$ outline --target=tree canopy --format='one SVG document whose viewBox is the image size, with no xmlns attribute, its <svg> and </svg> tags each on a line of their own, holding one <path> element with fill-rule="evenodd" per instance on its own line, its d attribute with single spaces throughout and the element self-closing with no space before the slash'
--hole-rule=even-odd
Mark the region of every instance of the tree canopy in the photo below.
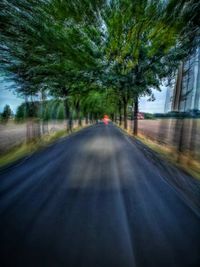
<svg viewBox="0 0 200 267">
<path fill-rule="evenodd" d="M 62 99 L 64 103 L 66 117 L 70 118 L 73 108 L 80 114 L 93 113 L 97 116 L 106 113 L 121 117 L 121 111 L 123 107 L 124 126 L 127 127 L 127 110 L 129 103 L 135 103 L 135 122 L 137 117 L 138 107 L 138 99 L 145 94 L 153 98 L 153 89 L 159 89 L 163 79 L 173 77 L 179 64 L 191 51 L 197 45 L 199 38 L 199 16 L 200 2 L 196 0 L 167 1 L 157 0 L 78 0 L 74 1 L 70 0 L 2 0 L 0 4 L 0 69 L 6 76 L 15 81 L 16 86 L 15 90 L 29 99 L 33 97 L 45 99 L 48 94 L 52 97 Z M 137 123 L 134 127 L 137 131 Z"/>
</svg>

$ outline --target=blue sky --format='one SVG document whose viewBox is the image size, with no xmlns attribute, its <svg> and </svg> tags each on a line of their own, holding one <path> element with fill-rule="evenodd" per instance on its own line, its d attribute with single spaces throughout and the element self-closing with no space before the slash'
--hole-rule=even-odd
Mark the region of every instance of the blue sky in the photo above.
<svg viewBox="0 0 200 267">
<path fill-rule="evenodd" d="M 11 108 L 14 113 L 16 112 L 17 106 L 19 106 L 23 101 L 23 99 L 19 97 L 18 98 L 15 92 L 14 94 L 14 88 L 12 91 L 12 87 L 14 87 L 14 84 L 15 83 L 9 82 L 5 82 L 1 76 L 0 79 L 0 111 L 1 113 L 3 109 L 6 104 L 10 105 Z"/>
<path fill-rule="evenodd" d="M 12 88 L 12 83 L 5 82 L 1 77 L 0 80 L 0 111 L 1 113 L 3 109 L 6 104 L 9 104 L 13 112 L 15 113 L 18 106 L 23 102 L 23 98 L 18 97 L 13 91 Z M 166 95 L 166 89 L 167 88 L 163 87 L 161 92 L 155 90 L 154 93 L 156 100 L 152 102 L 148 102 L 148 97 L 143 97 L 140 99 L 139 110 L 142 112 L 146 112 L 155 113 L 164 112 L 165 101 Z"/>
<path fill-rule="evenodd" d="M 167 88 L 163 86 L 162 88 L 161 86 L 161 91 L 154 90 L 153 92 L 156 100 L 151 102 L 147 100 L 150 98 L 148 97 L 144 97 L 140 98 L 139 106 L 139 110 L 142 112 L 157 113 L 164 113 L 165 103 L 166 98 Z"/>
</svg>

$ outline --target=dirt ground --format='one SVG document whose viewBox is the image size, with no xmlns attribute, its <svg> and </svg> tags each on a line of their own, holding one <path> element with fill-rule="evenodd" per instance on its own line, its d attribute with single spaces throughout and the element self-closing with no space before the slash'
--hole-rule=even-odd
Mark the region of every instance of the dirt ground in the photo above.
<svg viewBox="0 0 200 267">
<path fill-rule="evenodd" d="M 164 145 L 168 145 L 172 146 L 176 148 L 180 148 L 184 152 L 188 152 L 193 153 L 194 157 L 200 158 L 200 119 L 187 119 L 183 120 L 179 119 L 158 119 L 154 120 L 139 120 L 138 127 L 140 133 L 149 138 L 159 143 Z M 10 122 L 6 124 L 0 124 L 0 154 L 2 154 L 6 151 L 10 150 L 11 148 L 20 144 L 26 141 L 27 135 L 27 123 L 23 123 L 17 124 L 13 122 Z M 46 125 L 48 133 L 52 133 L 61 130 L 66 129 L 66 121 L 49 121 L 47 125 Z M 130 131 L 133 126 L 131 121 L 128 121 L 128 127 Z M 77 121 L 75 121 L 73 126 L 77 128 Z M 39 131 L 42 132 L 41 125 Z"/>
<path fill-rule="evenodd" d="M 161 144 L 165 145 L 169 145 L 179 149 L 183 152 L 188 152 L 193 153 L 196 157 L 200 158 L 200 119 L 183 119 L 185 120 L 177 119 L 156 119 L 154 120 L 139 120 L 138 127 L 140 133 L 149 138 L 156 141 Z M 128 125 L 129 129 L 132 129 L 132 122 L 129 120 Z"/>
<path fill-rule="evenodd" d="M 0 124 L 0 154 L 2 154 L 6 151 L 10 150 L 11 148 L 21 144 L 22 143 L 26 141 L 27 135 L 27 124 L 29 123 L 15 123 L 11 121 L 12 122 L 10 122 L 6 124 Z M 53 133 L 57 131 L 66 129 L 66 122 L 64 121 L 49 121 L 47 125 L 46 125 L 48 134 L 49 133 Z M 78 122 L 74 122 L 74 127 L 76 127 Z M 40 129 L 40 132 L 42 132 L 42 129 Z"/>
</svg>

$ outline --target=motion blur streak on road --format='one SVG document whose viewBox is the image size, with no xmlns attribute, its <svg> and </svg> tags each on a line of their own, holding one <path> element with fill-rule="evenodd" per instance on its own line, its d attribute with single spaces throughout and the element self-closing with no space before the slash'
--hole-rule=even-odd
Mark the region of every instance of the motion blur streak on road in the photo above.
<svg viewBox="0 0 200 267">
<path fill-rule="evenodd" d="M 100 124 L 83 130 L 79 133 L 35 154 L 21 164 L 2 173 L 0 183 L 0 266 L 53 267 L 61 266 L 74 267 L 166 267 L 200 266 L 200 221 L 198 217 L 187 204 L 169 184 L 162 178 L 163 172 L 154 162 L 148 159 L 136 144 L 115 127 L 111 125 Z"/>
</svg>

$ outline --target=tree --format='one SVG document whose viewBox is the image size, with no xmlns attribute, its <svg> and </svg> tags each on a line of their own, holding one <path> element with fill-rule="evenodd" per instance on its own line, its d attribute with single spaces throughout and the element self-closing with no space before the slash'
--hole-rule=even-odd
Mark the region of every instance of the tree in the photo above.
<svg viewBox="0 0 200 267">
<path fill-rule="evenodd" d="M 138 100 L 141 96 L 146 95 L 152 96 L 154 88 L 158 90 L 163 78 L 173 76 L 180 61 L 189 53 L 190 48 L 189 37 L 196 36 L 191 40 L 196 40 L 199 27 L 198 15 L 199 5 L 197 0 L 183 0 L 179 1 L 171 0 L 164 1 L 134 0 L 98 0 L 70 1 L 54 0 L 14 0 L 10 1 L 4 0 L 0 2 L 0 55 L 3 60 L 0 69 L 16 82 L 15 90 L 26 98 L 27 102 L 34 102 L 33 99 L 38 100 L 39 95 L 52 97 L 63 101 L 67 123 L 67 130 L 71 131 L 72 119 L 74 109 L 81 124 L 81 114 L 96 113 L 93 106 L 89 107 L 88 103 L 94 99 L 99 103 L 99 98 L 104 103 L 99 114 L 103 113 L 103 108 L 111 113 L 114 119 L 114 114 L 118 114 L 121 122 L 123 108 L 124 125 L 127 129 L 128 105 L 134 103 L 134 134 L 137 134 Z M 45 99 L 43 96 L 40 105 L 40 110 L 45 111 Z M 108 110 L 110 100 L 112 111 Z"/>
<path fill-rule="evenodd" d="M 46 90 L 54 97 L 62 97 L 65 104 L 65 113 L 68 121 L 67 125 L 68 131 L 71 124 L 71 94 L 76 86 L 78 80 L 89 77 L 92 69 L 96 69 L 95 55 L 97 54 L 95 41 L 96 43 L 100 38 L 94 26 L 96 19 L 96 14 L 98 7 L 104 1 L 91 1 L 77 2 L 77 5 L 73 5 L 71 1 L 58 1 L 60 0 L 45 1 L 41 0 L 36 3 L 35 1 L 20 1 L 14 0 L 9 4 L 5 0 L 1 3 L 0 24 L 2 27 L 0 31 L 0 36 L 2 41 L 0 47 L 0 52 L 4 61 L 1 67 L 15 81 L 18 86 L 16 90 L 28 99 L 33 97 Z M 90 36 L 93 35 L 95 42 L 91 41 Z M 89 26 L 89 21 L 93 21 L 93 25 Z M 78 14 L 80 9 L 82 10 L 82 15 Z"/>
<path fill-rule="evenodd" d="M 17 109 L 15 117 L 16 122 L 19 122 L 24 120 L 26 116 L 26 107 L 25 103 L 22 103 L 21 105 L 17 107 Z"/>
<path fill-rule="evenodd" d="M 120 88 L 124 110 L 124 116 L 125 122 L 127 117 L 127 104 L 129 99 L 132 98 L 134 102 L 134 134 L 137 135 L 137 126 L 138 100 L 140 96 L 147 95 L 152 96 L 152 89 L 158 89 L 163 79 L 174 75 L 180 61 L 189 51 L 189 47 L 182 37 L 182 32 L 185 31 L 188 20 L 185 15 L 185 8 L 180 16 L 178 22 L 176 17 L 170 22 L 166 23 L 166 15 L 171 4 L 175 5 L 175 1 L 158 1 L 138 0 L 134 1 L 126 0 L 114 0 L 109 2 L 107 7 L 103 12 L 106 39 L 105 48 L 108 63 L 111 73 L 115 72 L 116 80 L 115 79 L 116 87 Z M 126 121 L 123 127 L 127 127 Z M 178 11 L 176 9 L 174 12 L 173 15 Z"/>
<path fill-rule="evenodd" d="M 9 105 L 5 105 L 5 106 L 1 115 L 2 120 L 3 122 L 7 122 L 10 118 L 12 114 L 12 111 Z"/>
</svg>

